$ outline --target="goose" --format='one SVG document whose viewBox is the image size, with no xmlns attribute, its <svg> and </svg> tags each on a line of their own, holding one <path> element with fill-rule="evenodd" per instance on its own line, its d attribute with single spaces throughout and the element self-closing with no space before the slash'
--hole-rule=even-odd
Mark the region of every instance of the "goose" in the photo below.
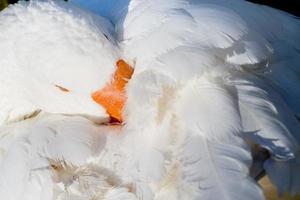
<svg viewBox="0 0 300 200">
<path fill-rule="evenodd" d="M 300 193 L 299 121 L 300 115 L 299 64 L 300 20 L 284 12 L 240 0 L 100 0 L 72 0 L 68 2 L 50 1 L 22 1 L 0 12 L 0 81 L 0 199 L 13 200 L 117 200 L 121 199 L 172 200 L 198 199 L 255 200 L 265 199 L 263 191 L 257 182 L 265 173 L 281 194 L 288 192 L 291 196 Z"/>
</svg>

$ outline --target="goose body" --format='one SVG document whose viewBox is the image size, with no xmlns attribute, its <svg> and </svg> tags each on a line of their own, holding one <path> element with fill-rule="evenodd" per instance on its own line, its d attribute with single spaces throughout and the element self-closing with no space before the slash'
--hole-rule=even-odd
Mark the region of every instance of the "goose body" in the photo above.
<svg viewBox="0 0 300 200">
<path fill-rule="evenodd" d="M 300 112 L 299 67 L 300 21 L 287 13 L 243 1 L 201 0 L 109 0 L 73 0 L 69 2 L 22 2 L 6 9 L 0 13 L 0 50 L 3 57 L 0 61 L 0 197 L 9 200 L 74 200 L 103 199 L 108 200 L 131 199 L 159 200 L 168 199 L 213 199 L 244 200 L 264 199 L 264 194 L 256 181 L 264 171 L 281 194 L 287 192 L 292 195 L 300 193 L 300 147 L 299 122 Z M 121 61 L 134 68 L 133 75 L 124 76 L 121 89 L 116 93 L 104 95 L 103 91 L 113 92 Z M 117 125 L 108 122 L 115 116 L 110 112 L 119 94 L 124 95 L 121 106 L 117 107 L 122 114 Z M 262 148 L 270 155 L 258 160 Z"/>
</svg>

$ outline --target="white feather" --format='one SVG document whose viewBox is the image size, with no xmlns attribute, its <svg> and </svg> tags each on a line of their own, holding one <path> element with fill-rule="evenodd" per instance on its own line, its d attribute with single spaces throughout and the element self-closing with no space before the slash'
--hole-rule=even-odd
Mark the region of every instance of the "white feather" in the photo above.
<svg viewBox="0 0 300 200">
<path fill-rule="evenodd" d="M 68 117 L 44 114 L 34 119 L 25 121 L 17 124 L 13 124 L 8 127 L 2 127 L 1 133 L 1 147 L 3 152 L 1 156 L 0 171 L 1 178 L 0 183 L 1 186 L 0 191 L 2 198 L 15 200 L 20 199 L 33 200 L 38 199 L 42 196 L 46 199 L 51 199 L 53 194 L 53 189 L 52 172 L 51 174 L 49 159 L 60 160 L 64 160 L 79 165 L 85 164 L 90 157 L 101 151 L 105 144 L 105 136 L 98 132 L 98 129 L 89 121 L 81 117 Z"/>
</svg>

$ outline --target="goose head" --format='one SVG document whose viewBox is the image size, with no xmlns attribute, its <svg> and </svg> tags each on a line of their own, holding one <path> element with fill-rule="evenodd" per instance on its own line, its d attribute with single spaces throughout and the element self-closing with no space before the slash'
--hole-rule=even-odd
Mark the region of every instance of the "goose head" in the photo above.
<svg viewBox="0 0 300 200">
<path fill-rule="evenodd" d="M 2 111 L 0 117 L 0 124 L 22 120 L 32 116 L 41 111 L 69 115 L 78 114 L 89 118 L 98 123 L 108 121 L 111 116 L 121 122 L 121 110 L 126 98 L 123 91 L 127 80 L 133 72 L 132 68 L 120 59 L 119 51 L 112 34 L 113 27 L 111 23 L 103 18 L 86 12 L 65 2 L 22 2 L 1 12 L 0 17 L 1 22 L 0 26 L 1 32 L 0 38 L 1 42 L 0 47 L 1 54 L 0 69 L 1 88 L 0 93 L 0 107 Z M 115 91 L 110 101 L 107 97 Z M 111 102 L 116 105 L 116 109 L 111 106 Z"/>
</svg>

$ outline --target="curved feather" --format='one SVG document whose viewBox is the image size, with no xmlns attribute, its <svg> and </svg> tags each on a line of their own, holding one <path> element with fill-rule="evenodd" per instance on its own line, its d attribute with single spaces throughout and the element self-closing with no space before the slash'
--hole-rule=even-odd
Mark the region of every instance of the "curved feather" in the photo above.
<svg viewBox="0 0 300 200">
<path fill-rule="evenodd" d="M 262 192 L 255 182 L 249 176 L 249 168 L 252 162 L 252 158 L 249 149 L 240 136 L 241 130 L 241 122 L 235 99 L 226 88 L 212 81 L 208 81 L 203 78 L 204 80 L 192 82 L 185 87 L 181 93 L 181 97 L 178 101 L 178 117 L 185 128 L 186 140 L 183 144 L 183 149 L 180 157 L 182 174 L 182 185 L 189 184 L 195 194 L 192 199 L 264 199 Z"/>
<path fill-rule="evenodd" d="M 105 146 L 105 136 L 98 133 L 98 129 L 89 121 L 81 117 L 67 117 L 56 115 L 43 114 L 35 119 L 25 121 L 21 123 L 13 124 L 6 127 L 1 127 L 1 140 L 0 144 L 2 151 L 0 166 L 0 193 L 3 198 L 11 200 L 22 199 L 38 200 L 41 196 L 44 199 L 52 199 L 54 186 L 52 178 L 51 165 L 50 160 L 62 160 L 79 165 L 86 164 L 88 159 L 100 151 Z"/>
<path fill-rule="evenodd" d="M 266 83 L 262 80 L 249 74 L 242 74 L 236 73 L 229 82 L 236 87 L 237 91 L 241 114 L 243 122 L 243 128 L 245 132 L 251 132 L 247 135 L 253 139 L 257 138 L 256 142 L 268 149 L 271 150 L 272 154 L 278 158 L 285 159 L 289 159 L 297 156 L 299 149 L 299 136 L 297 133 L 299 129 L 299 125 L 292 113 L 278 94 Z"/>
</svg>

